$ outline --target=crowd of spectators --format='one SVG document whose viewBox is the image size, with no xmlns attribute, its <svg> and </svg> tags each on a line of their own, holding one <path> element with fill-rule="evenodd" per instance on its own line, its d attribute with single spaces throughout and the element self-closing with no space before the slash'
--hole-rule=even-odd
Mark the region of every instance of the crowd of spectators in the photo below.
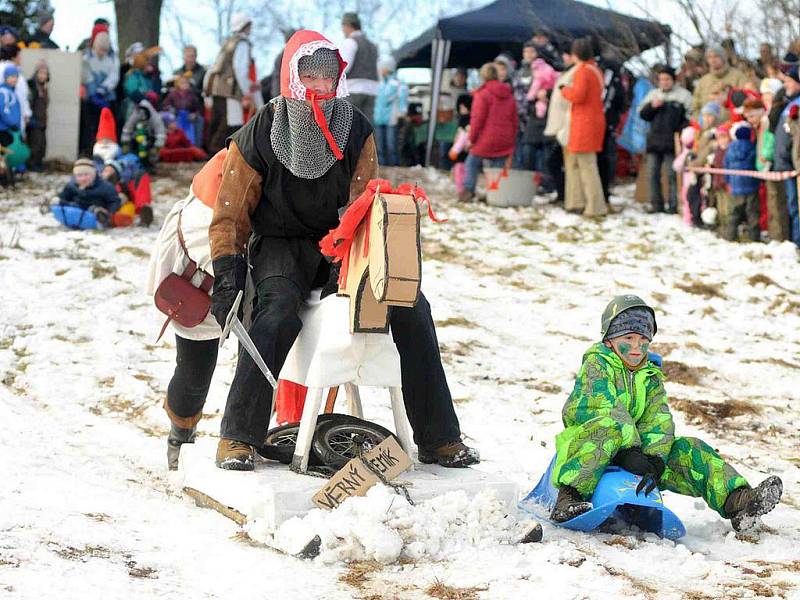
<svg viewBox="0 0 800 600">
<path fill-rule="evenodd" d="M 519 57 L 504 52 L 477 70 L 477 85 L 469 90 L 467 70 L 454 69 L 444 81 L 439 111 L 425 123 L 421 108 L 399 77 L 394 59 L 379 57 L 378 47 L 364 33 L 357 13 L 344 13 L 341 25 L 350 99 L 373 123 L 380 164 L 388 166 L 420 163 L 422 141 L 430 124 L 436 126 L 437 166 L 452 169 L 460 201 L 474 201 L 480 172 L 487 166 L 535 171 L 540 190 L 569 211 L 593 218 L 606 215 L 617 166 L 618 134 L 627 120 L 640 119 L 648 128 L 639 163 L 647 176 L 639 179 L 648 189 L 650 212 L 680 213 L 690 226 L 716 228 L 726 239 L 800 240 L 795 170 L 800 166 L 798 41 L 779 59 L 770 44 L 762 44 L 754 61 L 739 56 L 731 39 L 717 46 L 696 46 L 687 52 L 679 69 L 657 64 L 648 80 L 649 93 L 635 101 L 632 91 L 636 81 L 612 47 L 591 36 L 561 43 L 540 29 L 522 47 Z M 233 15 L 229 35 L 209 68 L 198 63 L 195 46 L 183 47 L 183 64 L 168 76 L 159 71 L 160 49 L 135 42 L 122 53 L 113 48 L 108 20 L 96 19 L 89 36 L 78 46 L 82 59 L 79 155 L 94 158 L 99 171 L 123 156 L 134 156 L 146 172 L 158 161 L 200 161 L 222 148 L 227 137 L 280 89 L 280 53 L 271 74 L 257 81 L 250 37 L 254 22 L 247 15 Z M 27 80 L 20 71 L 20 47 L 59 48 L 50 38 L 54 23 L 52 11 L 38 14 L 35 31 L 23 40 L 14 28 L 0 27 L 0 141 L 2 166 L 41 171 L 45 154 L 50 70 L 43 60 Z M 98 132 L 103 112 L 110 112 L 116 134 L 101 141 Z"/>
</svg>

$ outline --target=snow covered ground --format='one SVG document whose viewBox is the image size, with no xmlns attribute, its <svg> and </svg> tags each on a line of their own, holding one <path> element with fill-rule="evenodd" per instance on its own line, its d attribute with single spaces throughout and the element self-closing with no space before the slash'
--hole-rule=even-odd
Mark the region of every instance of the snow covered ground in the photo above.
<svg viewBox="0 0 800 600">
<path fill-rule="evenodd" d="M 12 192 L 0 192 L 0 474 L 0 597 L 19 598 L 330 598 L 691 598 L 800 597 L 800 262 L 792 244 L 735 245 L 683 226 L 676 217 L 645 215 L 624 187 L 614 206 L 621 211 L 600 222 L 588 221 L 548 205 L 514 210 L 453 203 L 451 182 L 433 171 L 410 169 L 389 172 L 393 181 L 420 180 L 448 224 L 424 223 L 424 290 L 432 304 L 449 381 L 467 442 L 482 451 L 482 469 L 503 475 L 528 491 L 552 457 L 561 409 L 584 351 L 598 336 L 600 314 L 611 295 L 636 292 L 656 305 L 660 329 L 652 348 L 665 357 L 667 388 L 679 432 L 705 438 L 755 484 L 769 474 L 780 474 L 785 484 L 784 502 L 764 520 L 769 527 L 758 544 L 736 540 L 727 524 L 698 500 L 667 494 L 664 499 L 683 520 L 689 533 L 675 544 L 648 534 L 576 533 L 546 525 L 543 544 L 510 546 L 509 524 L 489 497 L 448 496 L 416 508 L 388 506 L 393 499 L 378 489 L 358 505 L 342 507 L 333 536 L 352 543 L 345 525 L 357 521 L 377 532 L 378 559 L 396 555 L 390 544 L 406 544 L 396 562 L 343 561 L 366 556 L 364 546 L 339 544 L 315 561 L 304 561 L 261 547 L 218 513 L 197 508 L 168 475 L 164 464 L 167 421 L 161 407 L 175 356 L 172 342 L 153 345 L 160 324 L 141 288 L 157 228 L 69 232 L 38 212 L 38 202 L 62 186 L 67 175 L 36 175 Z M 215 437 L 234 365 L 234 343 L 222 351 L 200 432 Z M 191 172 L 174 171 L 154 183 L 156 220 L 186 193 Z M 368 395 L 364 411 L 386 425 L 392 420 L 387 410 L 379 413 Z"/>
</svg>

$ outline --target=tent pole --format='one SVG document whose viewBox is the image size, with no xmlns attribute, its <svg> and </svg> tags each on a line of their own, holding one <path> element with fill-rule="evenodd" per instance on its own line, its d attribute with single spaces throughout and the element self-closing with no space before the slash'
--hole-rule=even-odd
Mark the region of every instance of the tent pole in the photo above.
<svg viewBox="0 0 800 600">
<path fill-rule="evenodd" d="M 664 44 L 665 62 L 668 66 L 672 64 L 672 51 L 671 32 Z"/>
<path fill-rule="evenodd" d="M 430 166 L 435 136 L 435 132 L 442 81 L 442 77 L 446 54 L 449 53 L 450 42 L 441 39 L 439 31 L 432 42 L 432 47 L 431 51 L 432 61 L 431 67 L 432 73 L 431 98 L 426 145 L 425 166 Z"/>
</svg>

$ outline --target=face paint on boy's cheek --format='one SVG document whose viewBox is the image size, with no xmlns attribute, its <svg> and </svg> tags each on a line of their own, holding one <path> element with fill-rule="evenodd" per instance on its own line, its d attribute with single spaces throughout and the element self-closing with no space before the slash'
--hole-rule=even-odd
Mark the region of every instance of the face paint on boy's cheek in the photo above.
<svg viewBox="0 0 800 600">
<path fill-rule="evenodd" d="M 631 349 L 631 344 L 630 344 L 622 342 L 618 344 L 618 349 L 620 353 L 621 354 L 626 357 L 630 355 Z"/>
<path fill-rule="evenodd" d="M 649 352 L 649 346 L 650 346 L 649 342 L 643 342 L 641 345 L 641 350 L 644 355 L 647 356 Z"/>
</svg>

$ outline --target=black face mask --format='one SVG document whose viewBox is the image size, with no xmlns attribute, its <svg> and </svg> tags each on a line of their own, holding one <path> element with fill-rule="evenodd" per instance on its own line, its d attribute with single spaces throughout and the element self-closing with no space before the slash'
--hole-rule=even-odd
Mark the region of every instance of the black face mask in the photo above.
<svg viewBox="0 0 800 600">
<path fill-rule="evenodd" d="M 469 114 L 463 115 L 465 114 L 460 114 L 458 118 L 458 123 L 459 127 L 464 128 L 465 128 L 469 125 L 470 121 L 470 116 Z"/>
</svg>

